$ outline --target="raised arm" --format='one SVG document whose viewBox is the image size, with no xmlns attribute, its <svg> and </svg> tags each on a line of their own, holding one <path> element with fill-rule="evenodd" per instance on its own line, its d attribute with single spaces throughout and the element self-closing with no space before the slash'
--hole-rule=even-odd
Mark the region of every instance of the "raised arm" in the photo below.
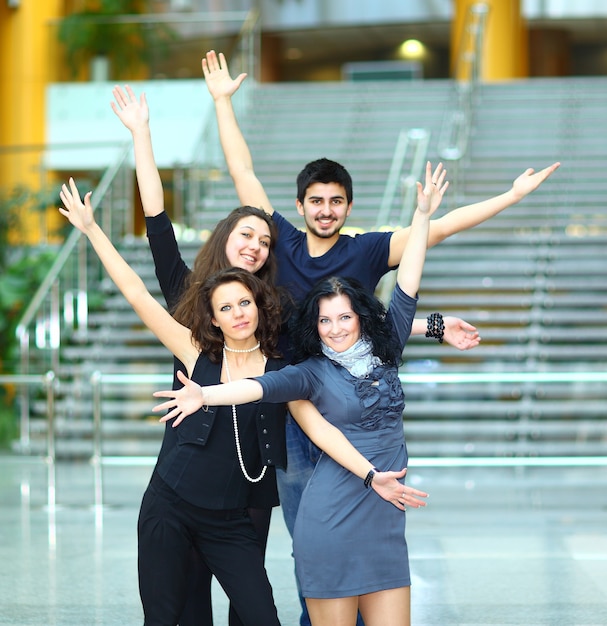
<svg viewBox="0 0 607 626">
<path fill-rule="evenodd" d="M 124 91 L 117 85 L 112 92 L 116 101 L 110 103 L 114 112 L 125 126 L 131 133 L 133 140 L 136 174 L 145 217 L 155 217 L 164 211 L 164 198 L 160 175 L 154 158 L 149 121 L 149 110 L 146 99 L 145 93 L 140 94 L 139 101 L 130 86 L 126 85 Z"/>
<path fill-rule="evenodd" d="M 91 192 L 86 193 L 83 204 L 74 180 L 70 178 L 68 186 L 63 184 L 60 195 L 65 208 L 59 208 L 59 212 L 67 218 L 73 226 L 86 235 L 109 275 L 144 323 L 157 337 L 186 367 L 190 374 L 200 353 L 193 344 L 190 331 L 176 321 L 171 316 L 152 296 L 141 279 L 121 256 L 94 219 L 90 200 Z"/>
<path fill-rule="evenodd" d="M 247 74 L 240 74 L 236 79 L 232 79 L 223 53 L 218 54 L 210 50 L 202 60 L 202 68 L 207 87 L 214 101 L 220 140 L 230 175 L 233 180 L 238 197 L 241 204 L 261 208 L 271 215 L 274 211 L 262 185 L 255 174 L 251 154 L 237 122 L 232 104 L 231 97 L 238 89 L 245 78 Z"/>
<path fill-rule="evenodd" d="M 476 347 L 480 342 L 480 337 L 477 328 L 459 318 L 452 316 L 441 317 L 443 321 L 443 333 L 440 339 L 460 350 L 467 350 Z M 405 246 L 409 239 L 411 226 L 408 227 L 393 234 L 390 240 L 390 265 L 400 265 Z M 417 318 L 413 320 L 410 335 L 425 336 L 440 338 L 436 334 L 428 335 L 426 333 L 431 325 L 426 318 Z M 440 163 L 433 173 L 429 161 L 426 165 L 426 185 L 431 184 L 432 180 L 444 182 L 446 171 Z M 436 210 L 448 185 L 445 185 L 441 193 L 433 195 L 436 206 L 432 209 L 432 214 Z M 418 202 L 426 203 L 425 191 L 418 182 Z"/>
<path fill-rule="evenodd" d="M 425 179 L 425 184 L 417 183 L 417 207 L 413 216 L 409 235 L 399 265 L 397 276 L 397 281 L 401 289 L 409 296 L 415 298 L 419 289 L 426 255 L 431 217 L 440 205 L 443 196 L 448 187 L 449 183 L 445 181 L 446 172 L 440 165 L 434 173 L 429 161 L 426 166 Z"/>
<path fill-rule="evenodd" d="M 557 162 L 537 172 L 530 168 L 526 170 L 516 178 L 510 190 L 493 198 L 452 210 L 442 217 L 430 222 L 428 242 L 428 247 L 432 247 L 452 235 L 476 226 L 522 200 L 536 189 L 559 167 L 561 163 Z M 390 258 L 390 265 L 399 264 L 402 253 L 410 232 L 410 226 L 394 233 L 391 239 Z"/>
</svg>

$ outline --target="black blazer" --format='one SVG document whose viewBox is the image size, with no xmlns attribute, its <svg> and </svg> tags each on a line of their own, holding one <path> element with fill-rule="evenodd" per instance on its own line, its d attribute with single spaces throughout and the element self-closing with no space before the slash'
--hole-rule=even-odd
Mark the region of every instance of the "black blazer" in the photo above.
<svg viewBox="0 0 607 626">
<path fill-rule="evenodd" d="M 227 419 L 227 415 L 217 417 L 220 407 L 209 406 L 207 411 L 200 410 L 189 416 L 176 428 L 172 428 L 172 421 L 167 423 L 156 469 L 161 478 L 181 497 L 191 503 L 204 508 L 237 508 L 235 502 L 241 502 L 244 491 L 253 487 L 242 479 L 233 447 L 219 458 L 205 453 L 205 447 L 218 419 Z M 262 464 L 286 468 L 285 404 L 260 402 L 254 404 L 257 438 Z M 200 385 L 217 384 L 220 378 L 221 364 L 211 362 L 205 355 L 201 355 L 191 378 Z M 213 489 L 210 484 L 201 489 L 202 481 L 215 481 L 220 474 L 232 480 L 234 492 L 229 485 L 217 483 Z M 269 359 L 266 370 L 279 370 L 283 364 L 281 360 Z M 258 486 L 259 489 L 271 489 L 267 476 Z M 249 506 L 251 496 L 247 495 L 245 499 Z"/>
</svg>

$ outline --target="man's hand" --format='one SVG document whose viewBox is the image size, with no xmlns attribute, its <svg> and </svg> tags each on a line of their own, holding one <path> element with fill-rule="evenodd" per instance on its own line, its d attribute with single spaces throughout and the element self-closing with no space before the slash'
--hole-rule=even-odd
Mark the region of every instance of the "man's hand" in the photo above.
<svg viewBox="0 0 607 626">
<path fill-rule="evenodd" d="M 536 189 L 560 166 L 560 162 L 557 162 L 536 173 L 533 168 L 529 168 L 514 180 L 512 190 L 519 201 L 521 200 Z"/>
<path fill-rule="evenodd" d="M 230 97 L 236 92 L 248 74 L 242 73 L 235 79 L 231 78 L 225 58 L 224 54 L 220 52 L 219 56 L 212 50 L 206 54 L 206 58 L 202 58 L 202 68 L 207 87 L 214 100 L 224 97 Z"/>
<path fill-rule="evenodd" d="M 132 133 L 142 129 L 147 129 L 149 125 L 149 110 L 146 99 L 145 93 L 142 93 L 139 100 L 138 100 L 130 85 L 125 86 L 126 93 L 117 85 L 112 91 L 116 102 L 111 102 L 111 106 L 114 112 L 125 126 Z"/>
</svg>

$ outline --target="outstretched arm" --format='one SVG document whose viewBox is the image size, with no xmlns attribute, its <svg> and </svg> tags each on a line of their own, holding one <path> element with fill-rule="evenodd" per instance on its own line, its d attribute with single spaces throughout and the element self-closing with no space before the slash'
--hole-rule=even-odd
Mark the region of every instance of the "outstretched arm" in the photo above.
<svg viewBox="0 0 607 626">
<path fill-rule="evenodd" d="M 229 383 L 202 387 L 189 379 L 179 370 L 176 377 L 185 385 L 181 389 L 154 392 L 153 396 L 171 399 L 153 408 L 154 412 L 169 410 L 159 421 L 166 422 L 174 418 L 173 427 L 177 426 L 189 415 L 200 409 L 210 405 L 216 406 L 252 402 L 262 399 L 263 392 L 260 383 L 251 379 L 243 379 Z M 315 443 L 337 462 L 363 480 L 374 466 L 358 452 L 341 431 L 329 423 L 308 400 L 297 400 L 289 403 L 289 409 L 304 431 Z M 425 502 L 418 498 L 428 497 L 426 493 L 401 484 L 398 480 L 403 478 L 406 472 L 405 468 L 398 472 L 377 472 L 370 483 L 379 495 L 402 510 L 406 505 L 414 507 L 425 506 Z"/>
<path fill-rule="evenodd" d="M 138 100 L 130 86 L 126 85 L 124 91 L 117 85 L 112 92 L 116 101 L 110 103 L 114 112 L 132 135 L 134 148 L 136 173 L 144 213 L 146 217 L 155 217 L 164 211 L 164 199 L 161 179 L 154 157 L 149 122 L 149 110 L 144 92 Z"/>
<path fill-rule="evenodd" d="M 561 164 L 557 162 L 537 172 L 530 168 L 516 178 L 510 190 L 493 198 L 455 209 L 438 219 L 431 221 L 428 240 L 428 247 L 432 247 L 452 235 L 476 226 L 522 200 L 537 189 Z M 409 236 L 410 226 L 394 233 L 391 239 L 390 258 L 390 265 L 395 265 L 399 263 L 404 247 Z"/>
<path fill-rule="evenodd" d="M 477 347 L 481 340 L 477 328 L 460 318 L 452 316 L 443 316 L 444 332 L 443 338 L 444 342 L 462 351 L 471 349 Z M 428 328 L 428 318 L 415 318 L 412 325 L 411 336 L 420 335 L 426 335 Z M 428 336 L 435 337 L 435 335 L 429 335 Z"/>
<path fill-rule="evenodd" d="M 202 68 L 207 87 L 214 101 L 220 140 L 230 175 L 233 180 L 238 197 L 241 204 L 261 208 L 271 215 L 273 209 L 263 187 L 255 174 L 251 154 L 237 122 L 233 108 L 231 98 L 246 77 L 246 74 L 240 74 L 236 79 L 232 79 L 223 53 L 218 54 L 210 50 L 202 60 Z"/>
<path fill-rule="evenodd" d="M 160 418 L 160 422 L 166 422 L 172 419 L 176 418 L 171 426 L 176 427 L 187 417 L 198 410 L 210 406 L 238 405 L 257 401 L 262 399 L 263 393 L 260 383 L 252 379 L 242 379 L 223 384 L 212 385 L 203 387 L 191 381 L 183 372 L 177 371 L 177 377 L 184 386 L 176 390 L 166 390 L 153 392 L 155 397 L 170 399 L 152 408 L 156 412 L 168 410 L 167 414 Z"/>
<path fill-rule="evenodd" d="M 68 186 L 63 184 L 60 195 L 65 208 L 59 208 L 59 212 L 69 220 L 71 224 L 87 236 L 109 275 L 144 323 L 158 338 L 187 368 L 190 373 L 200 352 L 193 345 L 190 331 L 176 321 L 171 316 L 152 296 L 141 279 L 121 256 L 94 219 L 90 200 L 91 192 L 86 193 L 83 204 L 74 180 L 70 178 Z"/>
</svg>

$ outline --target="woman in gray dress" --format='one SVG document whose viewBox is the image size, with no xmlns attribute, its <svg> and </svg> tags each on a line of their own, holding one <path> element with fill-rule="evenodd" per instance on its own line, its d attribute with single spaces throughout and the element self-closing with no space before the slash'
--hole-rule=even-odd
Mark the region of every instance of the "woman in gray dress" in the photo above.
<svg viewBox="0 0 607 626">
<path fill-rule="evenodd" d="M 367 466 L 357 475 L 323 454 L 304 492 L 297 516 L 294 537 L 294 554 L 301 587 L 314 626 L 354 625 L 359 609 L 367 626 L 408 626 L 410 622 L 410 581 L 405 530 L 405 506 L 419 507 L 425 494 L 405 486 L 396 503 L 384 502 L 370 487 L 380 471 L 396 472 L 408 464 L 402 425 L 404 394 L 397 374 L 400 357 L 411 330 L 426 251 L 429 222 L 448 185 L 442 173 L 436 181 L 427 175 L 425 188 L 418 182 L 418 207 L 413 217 L 411 233 L 398 270 L 397 284 L 388 310 L 353 279 L 334 277 L 320 282 L 303 302 L 295 320 L 293 338 L 299 362 L 282 370 L 227 385 L 201 387 L 182 375 L 183 390 L 157 392 L 155 396 L 173 398 L 156 408 L 170 410 L 162 420 L 175 419 L 175 425 L 199 408 L 260 400 L 278 402 L 309 398 L 332 425 L 338 428 L 367 460 Z"/>
</svg>

